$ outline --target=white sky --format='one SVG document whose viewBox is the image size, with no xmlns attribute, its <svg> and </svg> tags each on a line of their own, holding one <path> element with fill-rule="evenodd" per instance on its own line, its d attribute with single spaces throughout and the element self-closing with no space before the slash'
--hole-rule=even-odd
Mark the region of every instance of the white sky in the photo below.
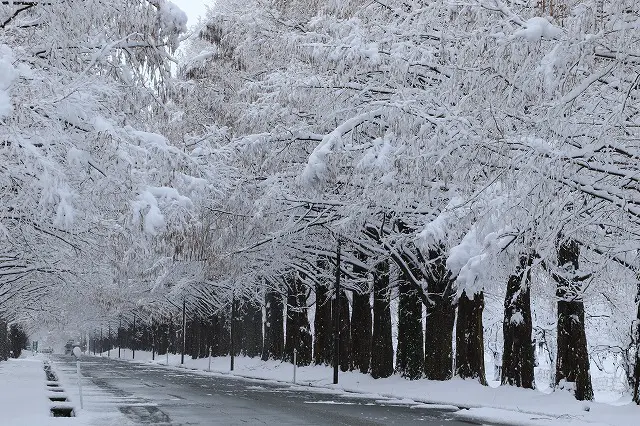
<svg viewBox="0 0 640 426">
<path fill-rule="evenodd" d="M 206 9 L 206 5 L 211 6 L 215 0 L 170 0 L 186 13 L 188 17 L 188 25 L 190 26 L 196 24 L 199 16 L 204 16 Z"/>
</svg>

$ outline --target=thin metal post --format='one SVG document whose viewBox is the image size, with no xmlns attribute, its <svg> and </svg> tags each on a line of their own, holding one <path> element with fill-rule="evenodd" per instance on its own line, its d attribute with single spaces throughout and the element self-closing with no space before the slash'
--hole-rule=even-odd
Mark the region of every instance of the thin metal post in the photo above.
<svg viewBox="0 0 640 426">
<path fill-rule="evenodd" d="M 209 356 L 208 367 L 208 371 L 211 371 L 211 364 L 212 350 L 212 346 L 210 346 L 209 349 Z"/>
<path fill-rule="evenodd" d="M 103 350 L 103 329 L 101 326 L 100 333 L 100 356 L 102 356 Z"/>
<path fill-rule="evenodd" d="M 340 279 L 340 268 L 341 246 L 340 240 L 338 240 L 336 258 L 336 267 L 335 290 L 333 316 L 334 316 L 333 329 L 334 335 L 333 362 L 334 360 L 333 384 L 338 384 L 339 356 L 340 332 Z"/>
<path fill-rule="evenodd" d="M 233 290 L 232 295 L 231 315 L 230 328 L 230 371 L 234 370 L 234 355 L 235 350 L 234 339 L 234 329 L 235 307 L 235 293 Z"/>
<path fill-rule="evenodd" d="M 79 390 L 80 407 L 83 409 L 83 395 L 81 381 L 81 374 L 80 363 L 79 358 L 76 363 L 77 369 L 77 382 Z"/>
<path fill-rule="evenodd" d="M 108 356 L 110 359 L 110 350 L 112 345 L 111 336 L 111 330 L 110 323 L 109 321 L 108 328 Z"/>
<path fill-rule="evenodd" d="M 152 320 L 151 332 L 152 336 L 152 360 L 155 360 L 155 323 L 153 319 Z"/>
<path fill-rule="evenodd" d="M 136 317 L 134 313 L 133 320 L 133 337 L 131 345 L 132 353 L 132 359 L 135 359 L 135 355 L 136 337 Z"/>
<path fill-rule="evenodd" d="M 118 357 L 120 360 L 121 356 L 121 348 L 122 344 L 121 333 L 121 326 L 122 320 L 120 317 L 119 321 L 119 325 L 117 334 L 118 336 Z"/>
<path fill-rule="evenodd" d="M 184 365 L 184 358 L 186 347 L 186 299 L 183 299 L 183 305 L 182 326 L 182 346 L 181 361 L 181 365 Z"/>
<path fill-rule="evenodd" d="M 296 380 L 297 364 L 297 348 L 294 348 L 293 355 L 293 384 L 296 384 Z"/>
</svg>

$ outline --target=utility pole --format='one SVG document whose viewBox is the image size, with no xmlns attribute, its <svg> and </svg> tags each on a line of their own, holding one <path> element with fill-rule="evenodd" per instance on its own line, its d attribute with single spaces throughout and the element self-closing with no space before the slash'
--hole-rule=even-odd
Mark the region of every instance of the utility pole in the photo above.
<svg viewBox="0 0 640 426">
<path fill-rule="evenodd" d="M 181 361 L 181 365 L 184 365 L 184 358 L 186 347 L 186 299 L 187 298 L 183 299 L 182 326 L 182 346 Z"/>
<path fill-rule="evenodd" d="M 341 244 L 340 239 L 338 239 L 336 257 L 336 267 L 335 290 L 333 313 L 334 319 L 333 326 L 334 335 L 333 362 L 334 360 L 333 384 L 338 384 L 339 356 L 340 332 L 340 308 L 339 304 L 340 300 L 340 280 Z"/>
<path fill-rule="evenodd" d="M 232 292 L 231 317 L 230 326 L 230 371 L 234 371 L 234 354 L 235 350 L 234 346 L 234 330 L 235 308 L 235 292 L 233 289 Z"/>
<path fill-rule="evenodd" d="M 155 324 L 155 320 L 152 318 L 151 334 L 152 338 L 152 360 L 155 360 L 155 341 L 156 337 Z"/>
<path fill-rule="evenodd" d="M 121 324 L 122 320 L 120 316 L 119 321 L 119 325 L 117 334 L 118 338 L 118 358 L 122 357 L 121 356 L 121 348 L 122 344 L 121 335 Z"/>
</svg>

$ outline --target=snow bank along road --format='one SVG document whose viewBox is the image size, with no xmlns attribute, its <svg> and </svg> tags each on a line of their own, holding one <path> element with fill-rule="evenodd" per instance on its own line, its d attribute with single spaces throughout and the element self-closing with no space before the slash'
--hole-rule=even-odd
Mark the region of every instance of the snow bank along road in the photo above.
<svg viewBox="0 0 640 426">
<path fill-rule="evenodd" d="M 257 380 L 195 374 L 187 370 L 179 370 L 96 357 L 89 357 L 82 361 L 83 376 L 108 394 L 120 411 L 135 424 L 178 425 L 337 425 L 467 425 L 448 416 L 449 412 L 441 407 L 428 408 L 425 404 L 413 407 L 393 401 L 377 401 L 369 396 L 353 394 L 348 396 L 329 394 L 323 389 L 310 389 L 303 386 L 290 386 Z M 75 369 L 73 357 L 55 356 L 54 360 L 58 367 L 68 371 Z"/>
</svg>

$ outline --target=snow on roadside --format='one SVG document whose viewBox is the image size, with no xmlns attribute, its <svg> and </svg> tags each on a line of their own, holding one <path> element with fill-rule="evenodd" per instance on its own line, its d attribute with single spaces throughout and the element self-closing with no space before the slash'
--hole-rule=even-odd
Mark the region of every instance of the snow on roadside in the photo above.
<svg viewBox="0 0 640 426">
<path fill-rule="evenodd" d="M 632 404 L 616 405 L 594 402 L 578 402 L 567 392 L 556 392 L 546 393 L 507 386 L 485 387 L 473 381 L 456 379 L 442 382 L 425 380 L 410 381 L 397 376 L 377 380 L 368 375 L 355 372 L 340 372 L 339 385 L 332 385 L 332 368 L 324 366 L 309 366 L 297 368 L 297 385 L 291 385 L 307 390 L 351 397 L 360 393 L 390 403 L 399 402 L 417 409 L 422 404 L 436 404 L 440 406 L 464 408 L 455 414 L 461 418 L 498 424 L 521 425 L 606 425 L 625 426 L 637 423 L 640 413 L 640 407 Z M 258 358 L 236 357 L 233 375 L 246 378 L 291 383 L 293 376 L 293 364 L 276 361 L 262 361 Z M 205 358 L 193 360 L 190 356 L 185 356 L 185 367 L 180 367 L 180 355 L 169 355 L 168 360 L 170 369 L 188 368 L 205 375 L 229 375 L 230 357 L 213 357 L 211 363 L 211 372 L 207 372 L 209 360 Z M 152 362 L 150 352 L 135 351 L 135 361 L 148 364 L 165 365 L 167 361 L 166 355 L 160 355 Z M 132 351 L 123 350 L 121 354 L 123 359 L 132 360 Z M 116 348 L 110 352 L 112 358 L 117 358 L 118 352 Z"/>
<path fill-rule="evenodd" d="M 87 426 L 120 426 L 133 425 L 118 410 L 114 404 L 100 408 L 90 405 L 96 401 L 101 401 L 105 398 L 103 394 L 95 395 L 96 386 L 91 386 L 88 380 L 83 381 L 84 385 L 84 392 L 85 410 L 80 409 L 77 393 L 76 377 L 61 371 L 57 364 L 52 363 L 54 373 L 58 376 L 60 387 L 65 391 L 60 393 L 71 400 L 62 404 L 73 406 L 76 417 L 51 417 L 50 407 L 55 404 L 49 401 L 50 393 L 46 386 L 47 381 L 43 361 L 49 358 L 45 355 L 33 356 L 29 354 L 21 358 L 0 362 L 0 401 L 1 425 L 6 426 L 60 426 L 64 425 Z M 61 396 L 57 392 L 54 396 Z"/>
<path fill-rule="evenodd" d="M 3 424 L 15 426 L 24 425 L 45 425 L 54 424 L 50 415 L 50 405 L 45 385 L 46 377 L 41 359 L 31 358 L 24 359 L 11 359 L 0 363 L 0 410 L 2 414 Z"/>
</svg>

